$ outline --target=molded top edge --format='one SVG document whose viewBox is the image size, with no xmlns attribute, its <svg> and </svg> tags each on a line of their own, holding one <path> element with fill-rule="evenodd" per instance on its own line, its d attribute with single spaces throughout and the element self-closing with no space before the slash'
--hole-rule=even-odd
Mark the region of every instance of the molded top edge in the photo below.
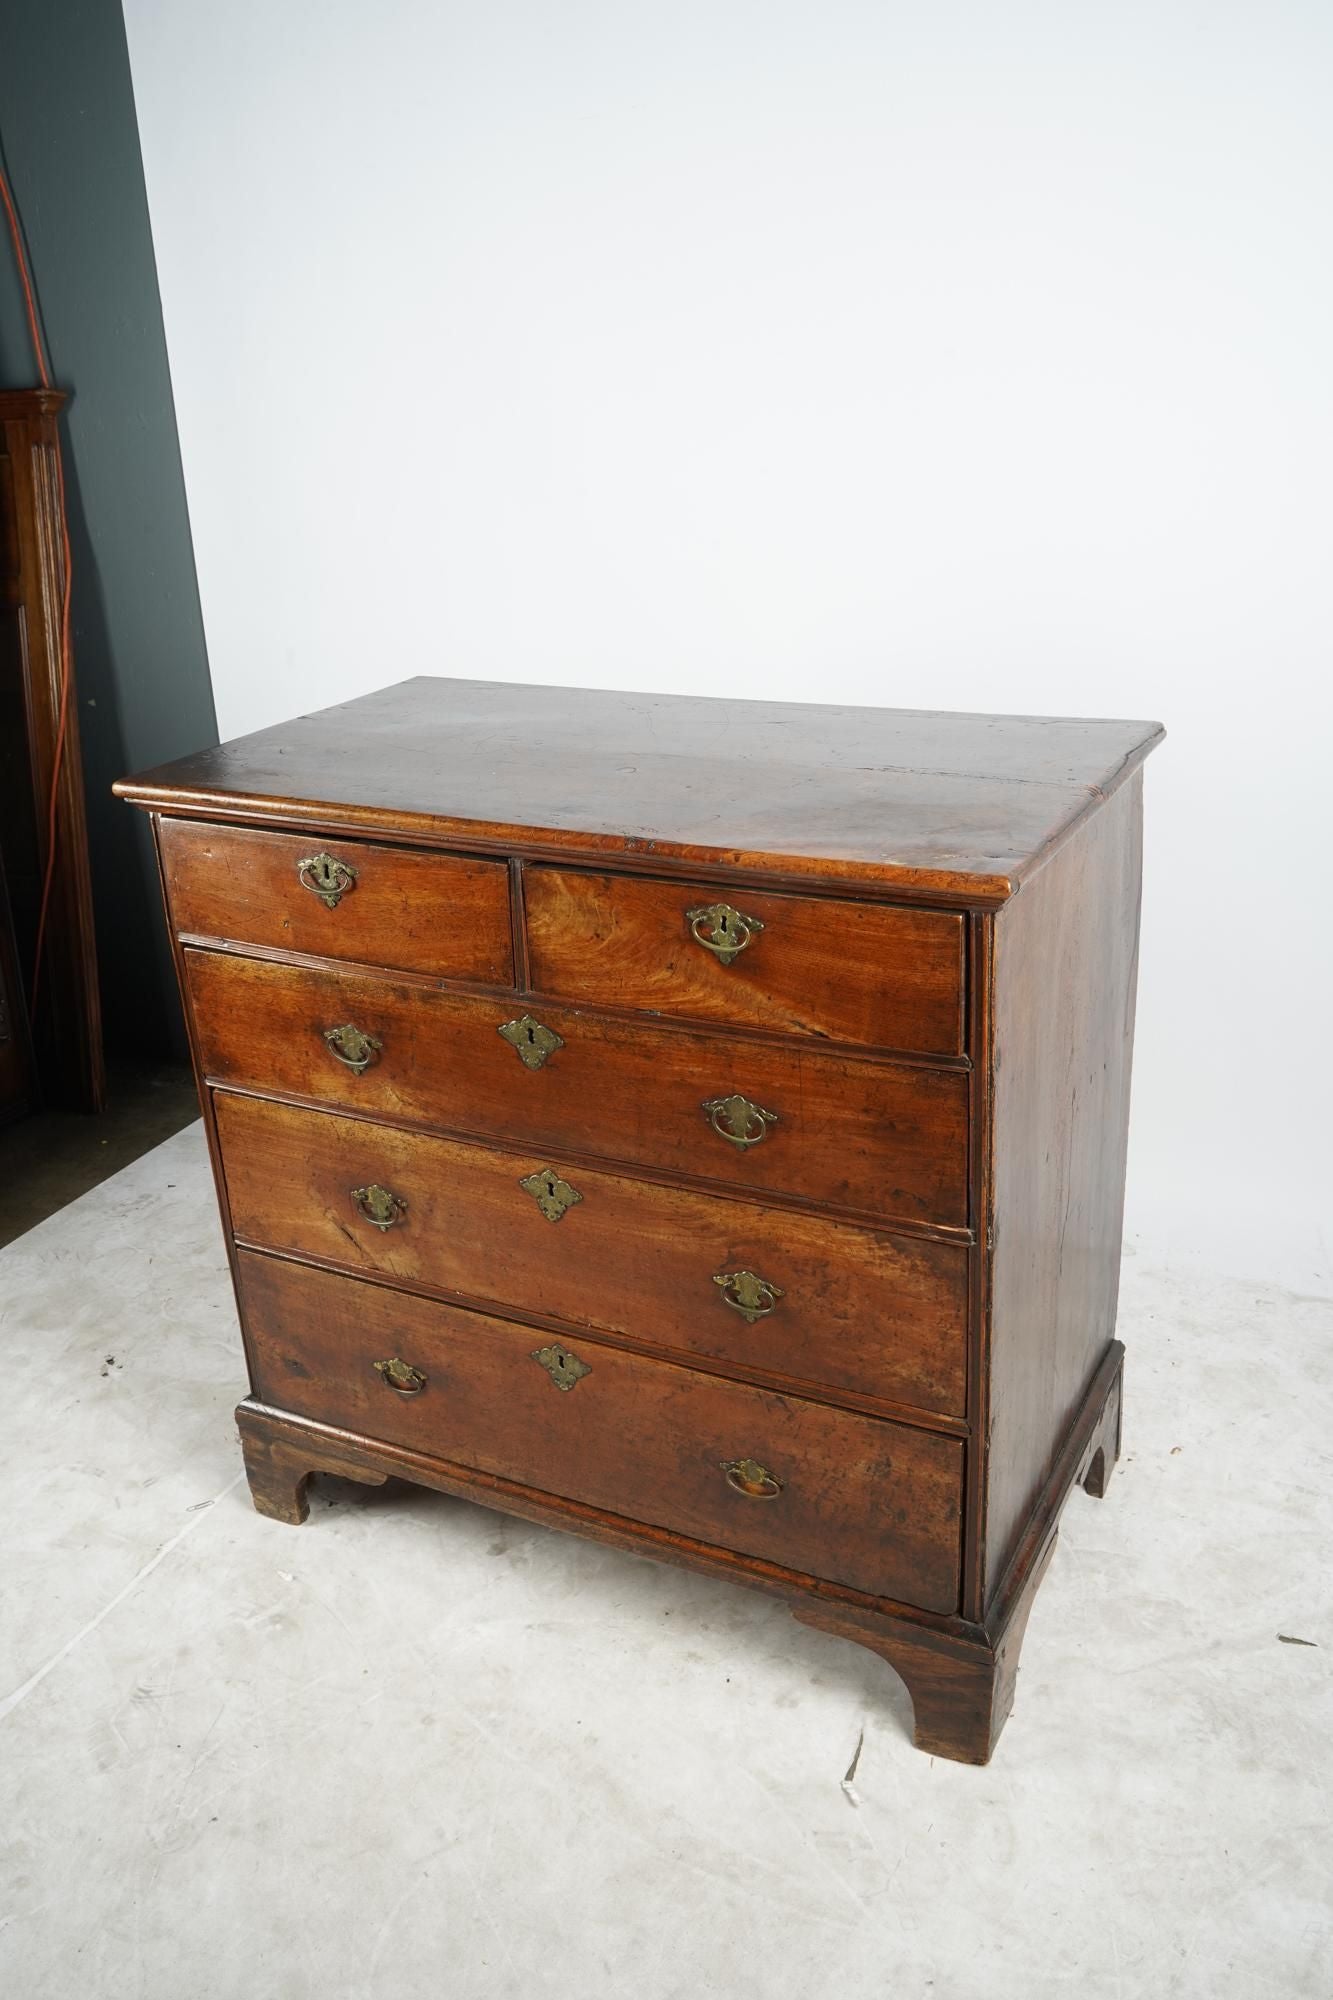
<svg viewBox="0 0 1333 2000">
<path fill-rule="evenodd" d="M 420 677 L 230 742 L 116 784 L 116 794 L 153 811 L 377 835 L 410 842 L 525 851 L 538 857 L 773 874 L 928 900 L 994 907 L 1141 763 L 1165 732 L 1154 722 L 984 715 L 658 695 Z"/>
</svg>

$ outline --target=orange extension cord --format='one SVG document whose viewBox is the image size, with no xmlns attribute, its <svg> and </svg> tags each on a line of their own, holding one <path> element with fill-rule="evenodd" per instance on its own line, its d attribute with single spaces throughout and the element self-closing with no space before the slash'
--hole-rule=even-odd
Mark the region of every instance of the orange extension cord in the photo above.
<svg viewBox="0 0 1333 2000">
<path fill-rule="evenodd" d="M 72 579 L 72 556 L 68 526 L 62 456 L 56 451 L 56 470 L 63 566 L 63 592 L 60 649 L 60 690 L 58 719 L 47 812 L 47 856 L 39 911 L 29 1003 L 29 1018 L 35 1021 L 40 982 L 43 950 L 56 853 L 58 795 L 66 742 L 68 709 L 72 682 L 71 612 Z M 27 318 L 41 385 L 49 390 L 52 384 L 38 317 L 25 241 L 5 167 L 0 161 L 0 200 L 4 207 L 23 292 Z"/>
</svg>

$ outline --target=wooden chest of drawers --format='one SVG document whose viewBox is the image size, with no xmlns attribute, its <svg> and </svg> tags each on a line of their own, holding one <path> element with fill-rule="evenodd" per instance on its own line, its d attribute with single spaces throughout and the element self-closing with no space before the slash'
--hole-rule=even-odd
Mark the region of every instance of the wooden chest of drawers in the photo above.
<svg viewBox="0 0 1333 2000">
<path fill-rule="evenodd" d="M 311 1473 L 412 1480 L 779 1593 L 803 1620 L 878 1650 L 908 1682 L 923 1748 L 984 1763 L 1010 1706 L 1023 1625 L 1072 1485 L 1100 1493 L 1118 1448 L 1122 1349 L 1114 1337 L 1137 950 L 1142 765 L 1157 725 L 798 707 L 420 679 L 199 755 L 116 788 L 152 815 L 251 1375 L 238 1419 L 255 1505 L 295 1523 Z"/>
</svg>

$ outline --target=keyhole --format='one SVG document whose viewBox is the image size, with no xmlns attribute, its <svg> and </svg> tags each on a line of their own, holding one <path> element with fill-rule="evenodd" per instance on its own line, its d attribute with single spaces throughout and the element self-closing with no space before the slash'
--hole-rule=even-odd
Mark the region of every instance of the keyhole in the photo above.
<svg viewBox="0 0 1333 2000">
<path fill-rule="evenodd" d="M 527 1042 L 531 1046 L 535 1045 L 535 1030 L 533 1026 L 529 1025 L 526 1031 Z"/>
</svg>

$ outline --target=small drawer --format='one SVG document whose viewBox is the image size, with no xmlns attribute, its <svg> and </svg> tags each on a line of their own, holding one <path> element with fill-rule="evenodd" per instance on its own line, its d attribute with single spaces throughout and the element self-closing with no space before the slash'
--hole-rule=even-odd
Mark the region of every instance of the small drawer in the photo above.
<svg viewBox="0 0 1333 2000">
<path fill-rule="evenodd" d="M 533 989 L 568 1000 L 928 1055 L 957 1055 L 963 1051 L 963 917 L 954 913 L 789 895 L 759 893 L 542 866 L 525 873 L 526 920 Z"/>
<path fill-rule="evenodd" d="M 163 867 L 172 924 L 176 932 L 490 985 L 511 986 L 513 977 L 508 871 L 504 863 L 302 834 L 292 835 L 166 818 L 159 826 Z"/>
<path fill-rule="evenodd" d="M 967 1075 L 960 1071 L 850 1057 L 806 1045 L 710 1035 L 562 1009 L 446 991 L 328 967 L 292 966 L 190 948 L 185 955 L 199 1058 L 208 1079 L 395 1122 L 684 1174 L 743 1190 L 768 1190 L 886 1222 L 903 1218 L 959 1227 L 967 1223 Z"/>
<path fill-rule="evenodd" d="M 240 1293 L 258 1398 L 271 1406 L 800 1572 L 942 1614 L 955 1611 L 958 1596 L 963 1445 L 958 1440 L 710 1376 L 584 1339 L 557 1340 L 547 1333 L 243 1250 L 238 1256 Z"/>
<path fill-rule="evenodd" d="M 463 1143 L 219 1091 L 214 1101 L 233 1230 L 245 1242 L 621 1335 L 812 1387 L 844 1390 L 954 1416 L 964 1415 L 967 1251 L 960 1245 L 890 1235 L 813 1216 L 581 1168 L 567 1170 L 575 1199 L 554 1225 L 526 1183 L 542 1165 L 541 1155 Z"/>
</svg>

